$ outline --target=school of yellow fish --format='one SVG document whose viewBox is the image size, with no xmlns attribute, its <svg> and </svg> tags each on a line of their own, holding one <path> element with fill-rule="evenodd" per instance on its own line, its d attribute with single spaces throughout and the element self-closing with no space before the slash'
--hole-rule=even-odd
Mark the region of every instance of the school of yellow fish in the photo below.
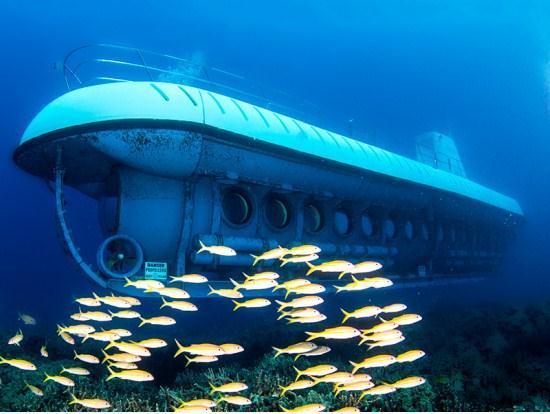
<svg viewBox="0 0 550 414">
<path fill-rule="evenodd" d="M 243 273 L 244 281 L 230 280 L 234 288 L 216 289 L 210 286 L 208 295 L 215 295 L 232 300 L 235 312 L 242 308 L 260 308 L 272 305 L 272 300 L 260 297 L 245 300 L 242 291 L 252 292 L 252 296 L 264 290 L 278 291 L 283 288 L 285 300 L 274 300 L 278 306 L 278 320 L 285 318 L 288 324 L 317 324 L 328 318 L 314 307 L 325 301 L 320 295 L 327 291 L 325 285 L 311 281 L 312 274 L 337 273 L 339 280 L 349 275 L 348 283 L 334 286 L 335 292 L 353 292 L 392 286 L 392 280 L 382 277 L 367 277 L 371 273 L 380 270 L 383 266 L 374 260 L 354 264 L 343 260 L 326 261 L 318 264 L 310 263 L 319 259 L 321 249 L 313 245 L 302 245 L 290 248 L 278 247 L 253 257 L 253 267 L 263 261 L 279 261 L 281 267 L 289 263 L 304 263 L 307 267 L 304 277 L 278 282 L 279 274 L 271 270 L 252 274 Z M 128 329 L 96 329 L 92 322 L 110 322 L 119 319 L 136 319 L 140 321 L 138 326 L 151 325 L 165 326 L 176 324 L 176 319 L 166 316 L 144 317 L 134 308 L 142 304 L 139 299 L 129 296 L 99 296 L 94 293 L 89 297 L 76 298 L 79 311 L 69 316 L 75 322 L 57 326 L 57 333 L 67 344 L 76 345 L 75 336 L 84 342 L 91 340 L 100 343 L 102 356 L 74 352 L 74 359 L 85 364 L 106 364 L 106 382 L 114 379 L 141 382 L 155 380 L 152 374 L 139 368 L 137 364 L 144 358 L 150 357 L 154 349 L 169 346 L 163 339 L 153 338 L 137 341 L 123 339 L 133 335 Z M 419 314 L 403 313 L 408 307 L 404 304 L 396 303 L 380 307 L 371 305 L 351 310 L 340 309 L 344 317 L 340 324 L 319 330 L 306 329 L 304 342 L 274 347 L 274 359 L 284 354 L 293 356 L 296 364 L 301 357 L 309 358 L 324 355 L 332 351 L 329 346 L 313 343 L 318 339 L 342 341 L 357 339 L 362 353 L 377 348 L 384 348 L 404 341 L 403 327 L 417 323 L 423 318 Z M 280 395 L 310 388 L 322 383 L 332 384 L 335 395 L 345 392 L 360 392 L 360 400 L 369 396 L 379 396 L 422 385 L 426 380 L 419 376 L 406 377 L 391 383 L 375 380 L 368 374 L 360 371 L 415 361 L 426 354 L 421 350 L 414 349 L 397 355 L 383 353 L 367 355 L 359 362 L 350 361 L 350 371 L 339 371 L 335 365 L 321 364 L 302 369 L 294 366 L 296 377 L 293 382 L 280 387 Z M 238 406 L 250 406 L 253 401 L 241 394 L 249 387 L 239 381 L 216 385 L 211 383 L 210 397 L 178 402 L 173 411 L 209 412 L 221 402 Z M 126 280 L 125 287 L 131 286 L 161 298 L 160 310 L 166 307 L 183 312 L 198 311 L 198 306 L 188 301 L 190 294 L 179 287 L 168 287 L 158 280 Z M 185 356 L 186 365 L 215 362 L 224 356 L 244 352 L 243 345 L 229 343 L 223 344 L 204 343 L 186 344 L 174 338 L 176 349 L 174 357 Z M 91 374 L 85 367 L 76 365 L 62 368 L 58 374 L 44 373 L 44 382 L 51 381 L 71 389 L 76 386 L 72 378 Z M 112 405 L 103 399 L 71 394 L 67 405 L 78 405 L 92 409 L 107 409 Z M 206 246 L 200 241 L 199 254 L 205 252 L 215 255 L 234 256 L 237 251 L 227 246 Z M 21 359 L 8 359 L 0 356 L 0 364 L 23 370 L 38 370 L 33 362 Z M 169 283 L 209 283 L 205 276 L 196 273 L 170 277 Z M 308 404 L 295 408 L 280 407 L 284 412 L 321 412 L 328 408 L 321 404 Z M 345 324 L 352 319 L 366 319 L 372 322 L 370 328 L 361 329 Z M 25 338 L 21 329 L 7 341 L 9 345 L 18 346 Z M 45 394 L 37 385 L 26 383 L 27 388 L 36 396 L 41 397 Z M 26 325 L 36 325 L 36 320 L 30 315 L 20 314 L 19 319 Z M 357 407 L 343 407 L 333 412 L 360 412 Z M 39 350 L 41 357 L 49 358 L 45 343 Z"/>
</svg>

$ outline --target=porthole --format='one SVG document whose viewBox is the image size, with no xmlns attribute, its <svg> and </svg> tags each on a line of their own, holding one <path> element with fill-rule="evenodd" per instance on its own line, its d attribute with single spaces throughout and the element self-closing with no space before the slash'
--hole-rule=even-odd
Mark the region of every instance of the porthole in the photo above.
<svg viewBox="0 0 550 414">
<path fill-rule="evenodd" d="M 370 237 L 373 235 L 374 231 L 374 227 L 373 222 L 368 214 L 366 214 L 366 213 L 362 215 L 361 220 L 361 224 L 362 230 L 365 236 Z"/>
<path fill-rule="evenodd" d="M 316 203 L 310 202 L 305 204 L 304 211 L 304 227 L 307 232 L 314 233 L 319 232 L 323 228 L 324 222 L 322 211 L 320 207 Z"/>
<path fill-rule="evenodd" d="M 275 228 L 280 229 L 286 227 L 289 223 L 291 218 L 290 211 L 290 206 L 286 200 L 281 197 L 277 195 L 272 195 L 267 198 L 265 206 L 265 212 L 266 218 L 269 224 Z"/>
<path fill-rule="evenodd" d="M 341 209 L 337 209 L 334 213 L 334 228 L 336 233 L 340 235 L 345 235 L 351 233 L 351 218 L 347 211 Z"/>
<path fill-rule="evenodd" d="M 387 238 L 393 238 L 395 235 L 395 225 L 393 221 L 394 220 L 388 219 L 383 220 L 382 229 L 383 235 Z"/>
<path fill-rule="evenodd" d="M 222 197 L 222 209 L 224 218 L 230 223 L 236 225 L 242 225 L 248 222 L 251 216 L 252 210 L 252 206 L 250 200 L 245 192 L 239 188 L 234 187 L 227 190 Z"/>
<path fill-rule="evenodd" d="M 412 240 L 414 236 L 414 227 L 411 221 L 409 220 L 407 220 L 404 225 L 404 232 L 407 239 L 408 240 Z"/>
</svg>

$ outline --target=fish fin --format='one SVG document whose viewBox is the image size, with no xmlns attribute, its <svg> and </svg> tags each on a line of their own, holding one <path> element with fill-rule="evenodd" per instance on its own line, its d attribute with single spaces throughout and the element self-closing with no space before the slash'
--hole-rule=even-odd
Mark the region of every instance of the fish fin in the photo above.
<svg viewBox="0 0 550 414">
<path fill-rule="evenodd" d="M 272 349 L 276 351 L 276 353 L 274 357 L 275 358 L 276 358 L 283 352 L 282 349 L 278 348 L 272 346 Z"/>
<path fill-rule="evenodd" d="M 352 371 L 350 372 L 353 374 L 355 374 L 360 368 L 360 364 L 358 363 L 352 362 L 354 361 L 349 361 L 349 362 L 353 367 Z"/>
<path fill-rule="evenodd" d="M 377 346 L 376 343 L 372 343 L 374 344 L 370 344 L 369 343 L 368 348 L 367 350 L 369 351 L 376 347 Z"/>
<path fill-rule="evenodd" d="M 74 351 L 73 349 L 74 355 L 75 355 L 73 359 L 77 359 L 78 358 L 78 354 L 75 349 Z"/>
<path fill-rule="evenodd" d="M 107 369 L 110 375 L 106 378 L 106 381 L 109 381 L 116 377 L 116 373 L 112 370 L 110 366 L 107 366 Z"/>
<path fill-rule="evenodd" d="M 216 293 L 214 288 L 209 284 L 208 286 L 210 290 L 207 295 L 208 296 L 212 294 L 215 294 Z"/>
<path fill-rule="evenodd" d="M 336 294 L 342 291 L 344 289 L 342 288 L 344 287 L 340 286 L 333 285 L 333 286 L 336 290 L 335 294 Z"/>
<path fill-rule="evenodd" d="M 334 394 L 335 397 L 337 397 L 342 390 L 340 389 L 336 386 L 334 388 L 335 393 Z"/>
<path fill-rule="evenodd" d="M 192 362 L 192 358 L 191 358 L 186 355 L 183 356 L 187 359 L 187 363 L 186 361 L 185 367 L 186 367 Z"/>
<path fill-rule="evenodd" d="M 246 279 L 250 279 L 248 278 L 252 277 L 244 272 L 242 272 L 242 273 L 245 278 Z"/>
<path fill-rule="evenodd" d="M 287 316 L 288 316 L 288 312 L 281 312 L 281 313 L 277 318 L 277 320 L 279 320 Z"/>
<path fill-rule="evenodd" d="M 45 383 L 50 380 L 51 380 L 51 375 L 50 377 L 48 373 L 44 372 L 45 377 L 46 377 L 43 381 L 43 383 Z"/>
<path fill-rule="evenodd" d="M 385 323 L 388 322 L 388 321 L 383 318 L 380 316 L 379 315 L 379 319 Z"/>
<path fill-rule="evenodd" d="M 289 294 L 292 292 L 289 290 L 287 290 L 285 294 L 285 299 L 287 299 Z"/>
<path fill-rule="evenodd" d="M 342 272 L 338 275 L 338 279 L 341 279 L 347 272 L 344 271 Z"/>
<path fill-rule="evenodd" d="M 141 327 L 147 323 L 147 320 L 145 319 L 140 316 L 139 318 L 142 322 L 140 323 L 138 327 Z"/>
<path fill-rule="evenodd" d="M 235 308 L 234 306 L 233 311 L 235 311 L 241 307 L 243 305 L 235 300 L 233 300 L 231 301 L 235 304 Z"/>
<path fill-rule="evenodd" d="M 125 282 L 124 287 L 128 287 L 133 285 L 132 284 L 131 280 L 127 277 L 125 277 L 126 283 Z"/>
<path fill-rule="evenodd" d="M 207 248 L 203 242 L 199 239 L 200 248 L 197 252 L 197 254 L 198 254 L 204 251 L 207 251 Z"/>
<path fill-rule="evenodd" d="M 93 296 L 96 300 L 99 300 L 99 296 L 94 292 L 92 292 Z"/>
<path fill-rule="evenodd" d="M 259 260 L 260 260 L 258 256 L 251 254 L 250 255 L 254 260 L 252 266 L 255 266 Z"/>
<path fill-rule="evenodd" d="M 278 307 L 278 312 L 282 311 L 285 307 L 286 309 L 287 303 L 281 301 L 275 300 L 276 303 L 280 305 L 279 309 Z"/>
<path fill-rule="evenodd" d="M 277 386 L 283 391 L 280 393 L 280 397 L 283 397 L 287 390 L 287 388 L 283 386 L 279 385 Z"/>
<path fill-rule="evenodd" d="M 368 340 L 368 337 L 364 335 L 360 335 L 361 339 L 362 338 L 359 343 L 359 347 L 361 345 Z"/>
<path fill-rule="evenodd" d="M 177 280 L 175 276 L 170 276 L 170 280 L 171 279 L 168 283 L 169 284 L 176 282 Z"/>
<path fill-rule="evenodd" d="M 101 349 L 102 354 L 103 352 L 104 358 L 102 361 L 102 363 L 104 363 L 110 359 L 110 355 L 109 354 L 104 351 L 106 350 Z"/>
<path fill-rule="evenodd" d="M 1 356 L 0 357 L 0 364 L 3 364 L 7 362 L 7 360 Z"/>
<path fill-rule="evenodd" d="M 317 333 L 311 332 L 306 332 L 308 331 L 304 332 L 308 335 L 308 339 L 307 337 L 306 341 L 310 341 L 317 338 L 319 337 L 315 334 Z"/>
<path fill-rule="evenodd" d="M 163 307 L 167 306 L 168 303 L 163 296 L 161 296 L 162 302 L 162 303 L 160 307 L 160 309 L 165 308 Z"/>
<path fill-rule="evenodd" d="M 69 403 L 69 405 L 73 405 L 79 403 L 79 399 L 71 392 L 69 392 L 70 395 L 72 400 Z"/>
<path fill-rule="evenodd" d="M 297 355 L 294 359 L 294 361 L 296 361 L 304 354 L 297 354 Z"/>
<path fill-rule="evenodd" d="M 89 334 L 85 334 L 83 338 L 82 339 L 82 343 L 84 343 L 88 338 L 89 340 Z"/>
<path fill-rule="evenodd" d="M 178 348 L 178 349 L 175 354 L 174 357 L 175 358 L 184 352 L 182 344 L 176 339 L 175 338 L 175 342 Z"/>
<path fill-rule="evenodd" d="M 215 393 L 216 391 L 216 386 L 214 385 L 210 382 L 208 382 L 209 386 L 211 387 L 211 391 L 208 393 L 211 395 Z"/>
<path fill-rule="evenodd" d="M 296 371 L 297 375 L 295 381 L 296 381 L 303 375 L 302 371 L 301 371 L 297 368 L 294 366 L 293 365 L 293 369 Z"/>
<path fill-rule="evenodd" d="M 288 259 L 281 258 L 280 260 L 281 262 L 280 267 L 282 267 L 286 265 L 290 260 Z"/>
<path fill-rule="evenodd" d="M 305 262 L 309 268 L 307 272 L 306 271 L 306 276 L 307 276 L 316 271 L 317 270 L 316 267 L 309 262 Z"/>
<path fill-rule="evenodd" d="M 342 308 L 340 309 L 341 311 L 344 315 L 344 317 L 342 321 L 342 324 L 346 322 L 349 318 L 351 316 L 351 312 L 348 312 L 346 311 Z"/>
</svg>

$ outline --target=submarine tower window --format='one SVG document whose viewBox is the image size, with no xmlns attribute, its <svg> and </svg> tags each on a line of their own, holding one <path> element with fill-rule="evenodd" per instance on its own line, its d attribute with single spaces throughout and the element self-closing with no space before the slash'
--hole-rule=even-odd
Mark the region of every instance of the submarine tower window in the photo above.
<svg viewBox="0 0 550 414">
<path fill-rule="evenodd" d="M 236 225 L 241 225 L 247 223 L 251 216 L 252 210 L 252 206 L 249 198 L 244 191 L 238 188 L 229 188 L 224 194 L 222 200 L 222 209 L 224 218 L 230 223 Z"/>
<path fill-rule="evenodd" d="M 290 212 L 290 206 L 288 202 L 282 197 L 278 195 L 270 195 L 267 199 L 265 206 L 265 215 L 268 222 L 272 226 L 277 229 L 282 229 L 288 225 L 290 221 L 291 217 Z"/>
<path fill-rule="evenodd" d="M 370 237 L 373 235 L 374 231 L 374 226 L 371 217 L 366 213 L 364 213 L 361 218 L 361 224 L 362 230 L 365 236 Z"/>
<path fill-rule="evenodd" d="M 394 238 L 396 231 L 394 222 L 390 219 L 385 219 L 383 222 L 382 227 L 383 235 L 387 238 Z"/>
<path fill-rule="evenodd" d="M 337 234 L 342 235 L 348 235 L 351 231 L 351 218 L 348 212 L 343 209 L 337 209 L 334 213 L 334 228 Z"/>
<path fill-rule="evenodd" d="M 411 221 L 409 220 L 407 220 L 404 225 L 404 232 L 407 239 L 408 240 L 412 240 L 414 236 L 414 227 Z"/>
<path fill-rule="evenodd" d="M 305 205 L 304 214 L 304 226 L 306 231 L 311 233 L 315 233 L 320 231 L 323 227 L 324 223 L 322 212 L 320 207 L 316 203 L 310 202 Z"/>
</svg>

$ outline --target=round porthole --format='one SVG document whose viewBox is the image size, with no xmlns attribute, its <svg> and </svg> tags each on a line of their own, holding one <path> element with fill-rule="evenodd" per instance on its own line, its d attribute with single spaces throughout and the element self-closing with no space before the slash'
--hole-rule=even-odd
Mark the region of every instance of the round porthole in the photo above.
<svg viewBox="0 0 550 414">
<path fill-rule="evenodd" d="M 345 235 L 350 233 L 351 229 L 351 219 L 349 215 L 344 209 L 339 209 L 334 212 L 334 228 L 337 234 L 341 235 Z"/>
<path fill-rule="evenodd" d="M 404 232 L 407 239 L 408 240 L 412 240 L 414 236 L 414 227 L 411 221 L 409 220 L 407 220 L 404 225 Z"/>
<path fill-rule="evenodd" d="M 286 200 L 278 196 L 274 195 L 267 198 L 265 208 L 265 212 L 266 218 L 270 225 L 278 229 L 281 229 L 287 226 L 290 221 L 290 207 Z"/>
<path fill-rule="evenodd" d="M 365 214 L 362 215 L 361 220 L 361 224 L 362 230 L 365 236 L 370 237 L 373 235 L 374 231 L 374 226 L 372 220 L 369 215 L 365 213 Z"/>
<path fill-rule="evenodd" d="M 324 222 L 322 213 L 320 207 L 314 203 L 306 203 L 304 211 L 304 227 L 307 232 L 314 233 L 318 232 L 322 229 Z"/>
<path fill-rule="evenodd" d="M 245 192 L 238 188 L 231 188 L 224 193 L 222 200 L 222 210 L 225 219 L 232 224 L 237 225 L 241 225 L 246 223 L 250 219 L 252 207 L 249 199 Z"/>
<path fill-rule="evenodd" d="M 383 222 L 382 227 L 383 235 L 387 238 L 393 238 L 395 235 L 395 225 L 392 219 L 385 219 Z"/>
</svg>

